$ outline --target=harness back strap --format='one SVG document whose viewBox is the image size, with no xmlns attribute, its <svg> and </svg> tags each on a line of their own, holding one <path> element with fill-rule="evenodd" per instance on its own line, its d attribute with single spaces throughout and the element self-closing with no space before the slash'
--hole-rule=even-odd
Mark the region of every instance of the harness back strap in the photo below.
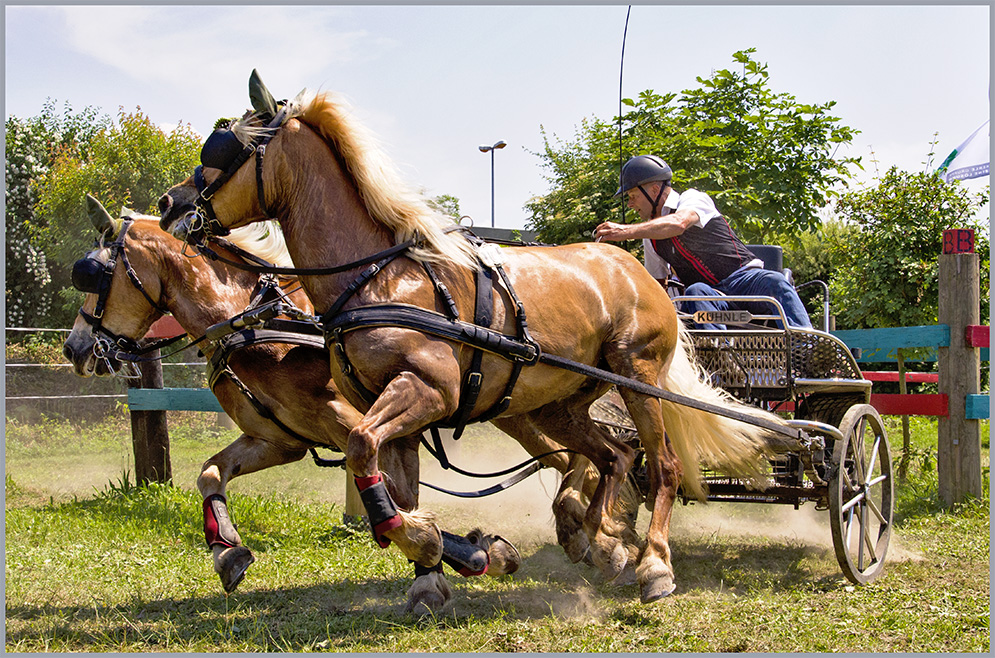
<svg viewBox="0 0 995 658">
<path fill-rule="evenodd" d="M 453 438 L 458 440 L 461 436 L 478 399 L 482 386 L 483 376 L 481 367 L 482 363 L 483 351 L 479 348 L 474 350 L 470 366 L 466 374 L 461 390 L 459 406 L 452 420 L 454 429 Z M 490 270 L 483 268 L 477 271 L 476 282 L 476 292 L 474 324 L 489 329 L 493 321 L 493 279 Z M 442 451 L 441 441 L 437 441 L 437 450 Z M 433 438 L 437 437 L 437 433 L 433 433 Z"/>
</svg>

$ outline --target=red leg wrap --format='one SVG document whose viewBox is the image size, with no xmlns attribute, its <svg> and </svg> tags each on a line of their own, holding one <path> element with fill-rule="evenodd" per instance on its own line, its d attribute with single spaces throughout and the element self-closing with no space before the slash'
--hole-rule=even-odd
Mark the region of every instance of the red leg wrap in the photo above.
<svg viewBox="0 0 995 658">
<path fill-rule="evenodd" d="M 205 538 L 208 546 L 221 545 L 227 547 L 235 547 L 237 543 L 234 527 L 229 516 L 224 495 L 215 494 L 204 500 L 203 505 Z"/>
<path fill-rule="evenodd" d="M 401 526 L 403 522 L 381 479 L 380 474 L 370 476 L 355 476 L 355 481 L 362 501 L 367 512 L 368 519 L 375 539 L 382 548 L 389 546 L 390 540 L 383 533 Z"/>
</svg>

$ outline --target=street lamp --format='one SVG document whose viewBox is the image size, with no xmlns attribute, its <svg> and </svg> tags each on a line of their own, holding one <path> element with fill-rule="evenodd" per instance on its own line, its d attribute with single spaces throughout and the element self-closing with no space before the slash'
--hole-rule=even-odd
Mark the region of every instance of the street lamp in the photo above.
<svg viewBox="0 0 995 658">
<path fill-rule="evenodd" d="M 497 149 L 501 149 L 506 146 L 506 142 L 502 140 L 489 146 L 487 145 L 481 145 L 477 148 L 484 153 L 491 152 L 491 189 L 492 195 L 492 229 L 495 225 L 495 203 L 494 180 L 494 153 Z"/>
</svg>

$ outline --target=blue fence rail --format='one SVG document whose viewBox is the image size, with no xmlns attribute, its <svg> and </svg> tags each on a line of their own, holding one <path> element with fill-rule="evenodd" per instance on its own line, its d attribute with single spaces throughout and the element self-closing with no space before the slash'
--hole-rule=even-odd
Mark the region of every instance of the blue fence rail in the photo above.
<svg viewBox="0 0 995 658">
<path fill-rule="evenodd" d="M 935 361 L 937 348 L 950 346 L 950 328 L 945 325 L 925 326 L 858 330 L 844 330 L 831 332 L 853 349 L 859 348 L 861 356 L 857 359 L 860 364 L 896 362 L 896 349 L 917 349 L 926 353 L 904 359 L 908 361 Z M 129 409 L 137 411 L 173 410 L 216 412 L 224 412 L 211 390 L 204 388 L 179 388 L 145 389 L 133 388 L 128 391 Z M 879 407 L 879 412 L 888 415 L 946 415 L 946 394 L 939 393 L 904 396 L 896 395 L 873 396 L 872 403 Z M 986 419 L 990 417 L 990 402 L 988 394 L 966 396 L 967 419 Z M 989 362 L 989 347 L 982 347 L 980 360 Z M 987 330 L 984 335 L 987 342 Z"/>
</svg>

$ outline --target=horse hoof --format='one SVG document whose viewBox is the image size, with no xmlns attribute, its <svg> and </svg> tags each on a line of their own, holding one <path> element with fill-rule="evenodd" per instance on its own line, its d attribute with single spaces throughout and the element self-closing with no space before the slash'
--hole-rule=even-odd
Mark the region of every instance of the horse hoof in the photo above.
<svg viewBox="0 0 995 658">
<path fill-rule="evenodd" d="M 606 564 L 601 567 L 602 573 L 606 581 L 611 582 L 618 578 L 624 571 L 628 563 L 628 552 L 622 543 L 618 542 L 612 551 Z"/>
<path fill-rule="evenodd" d="M 452 596 L 452 591 L 448 582 L 440 572 L 417 577 L 407 593 L 408 601 L 404 610 L 406 614 L 416 613 L 420 615 L 432 614 L 441 609 L 448 603 Z"/>
<path fill-rule="evenodd" d="M 428 592 L 419 595 L 417 598 L 409 599 L 405 609 L 405 614 L 411 614 L 426 615 L 433 614 L 444 606 L 446 602 L 445 598 L 438 592 Z"/>
<path fill-rule="evenodd" d="M 248 568 L 255 560 L 250 550 L 244 546 L 237 546 L 228 549 L 221 553 L 220 560 L 220 570 L 219 574 L 225 592 L 230 593 L 234 591 L 243 579 Z"/>
<path fill-rule="evenodd" d="M 640 599 L 642 604 L 647 604 L 665 597 L 669 595 L 676 589 L 676 585 L 671 577 L 660 577 L 650 582 L 646 583 L 641 586 Z"/>
<path fill-rule="evenodd" d="M 520 553 L 511 542 L 498 535 L 485 534 L 480 529 L 475 528 L 466 535 L 466 539 L 471 543 L 484 549 L 488 555 L 488 563 L 487 574 L 491 576 L 497 576 L 514 573 L 520 566 L 522 561 Z"/>
<path fill-rule="evenodd" d="M 568 536 L 559 538 L 559 542 L 568 557 L 572 563 L 577 563 L 583 561 L 588 564 L 592 565 L 590 554 L 591 554 L 589 541 L 586 535 L 582 532 L 577 532 Z"/>
<path fill-rule="evenodd" d="M 585 565 L 592 567 L 596 567 L 592 553 L 589 547 L 585 551 L 583 555 L 580 559 Z M 574 561 L 575 563 L 578 561 Z"/>
<path fill-rule="evenodd" d="M 614 586 L 626 586 L 638 583 L 635 568 L 630 561 L 617 577 L 609 583 Z"/>
<path fill-rule="evenodd" d="M 490 565 L 488 574 L 494 576 L 509 574 L 516 572 L 520 567 L 522 560 L 520 553 L 515 546 L 506 540 L 497 536 L 487 549 L 490 561 Z"/>
</svg>

